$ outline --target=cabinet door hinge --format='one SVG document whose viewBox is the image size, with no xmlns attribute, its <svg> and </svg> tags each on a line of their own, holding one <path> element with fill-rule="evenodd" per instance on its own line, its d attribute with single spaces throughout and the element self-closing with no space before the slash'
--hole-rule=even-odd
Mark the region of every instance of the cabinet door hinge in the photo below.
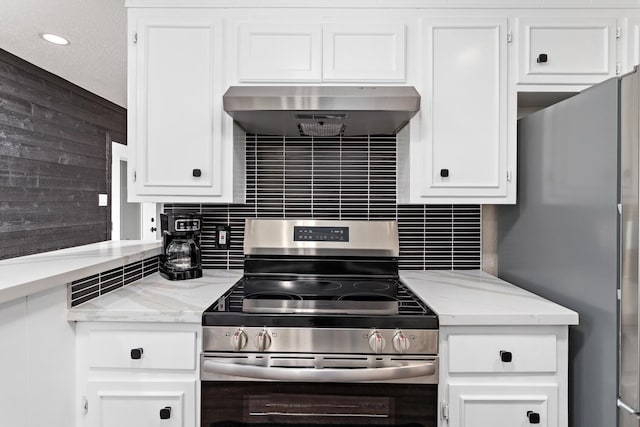
<svg viewBox="0 0 640 427">
<path fill-rule="evenodd" d="M 441 402 L 440 405 L 440 416 L 442 420 L 448 420 L 449 418 L 449 408 L 447 403 L 445 402 Z"/>
<path fill-rule="evenodd" d="M 133 44 L 137 44 L 138 38 L 137 32 L 133 34 Z"/>
<path fill-rule="evenodd" d="M 618 62 L 616 65 L 615 71 L 616 75 L 619 75 L 621 72 L 621 66 Z"/>
<path fill-rule="evenodd" d="M 136 182 L 137 176 L 137 171 L 135 170 L 133 170 L 133 182 Z"/>
<path fill-rule="evenodd" d="M 507 182 L 510 182 L 512 178 L 511 170 L 507 170 L 507 174 L 506 179 L 507 177 Z"/>
<path fill-rule="evenodd" d="M 512 38 L 513 40 L 512 34 L 511 32 L 507 32 L 507 43 L 512 43 Z"/>
<path fill-rule="evenodd" d="M 81 399 L 81 408 L 82 414 L 86 415 L 88 412 L 88 399 L 85 397 L 87 396 L 82 396 Z"/>
<path fill-rule="evenodd" d="M 616 39 L 620 39 L 621 37 L 621 27 L 616 27 Z"/>
</svg>

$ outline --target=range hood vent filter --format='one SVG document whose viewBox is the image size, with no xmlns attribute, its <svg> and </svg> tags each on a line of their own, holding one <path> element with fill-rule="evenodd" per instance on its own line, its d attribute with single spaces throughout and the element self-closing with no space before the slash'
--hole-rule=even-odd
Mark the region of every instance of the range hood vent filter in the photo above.
<svg viewBox="0 0 640 427">
<path fill-rule="evenodd" d="M 300 131 L 300 136 L 323 137 L 331 137 L 340 136 L 344 133 L 345 125 L 341 123 L 335 122 L 325 122 L 320 121 L 316 122 L 302 122 L 298 123 L 298 127 Z"/>
<path fill-rule="evenodd" d="M 286 136 L 306 136 L 319 137 L 344 136 L 388 135 L 397 133 L 419 110 L 420 96 L 413 86 L 231 86 L 223 96 L 224 109 L 247 133 L 254 134 Z"/>
</svg>

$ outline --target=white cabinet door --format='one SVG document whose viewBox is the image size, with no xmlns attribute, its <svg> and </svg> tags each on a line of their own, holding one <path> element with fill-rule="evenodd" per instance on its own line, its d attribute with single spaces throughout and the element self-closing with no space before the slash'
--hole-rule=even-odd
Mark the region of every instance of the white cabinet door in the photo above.
<svg viewBox="0 0 640 427">
<path fill-rule="evenodd" d="M 522 385 L 510 384 L 506 385 L 488 384 L 450 384 L 449 389 L 449 427 L 523 427 L 533 425 L 544 427 L 558 427 L 558 388 L 557 384 Z"/>
<path fill-rule="evenodd" d="M 515 152 L 509 153 L 510 148 L 515 150 L 515 144 L 508 144 L 507 76 L 507 19 L 457 18 L 453 19 L 428 19 L 423 22 L 422 52 L 424 56 L 423 67 L 420 145 L 413 143 L 410 161 L 411 175 L 411 203 L 515 203 L 515 189 L 508 194 L 508 175 L 515 166 Z"/>
<path fill-rule="evenodd" d="M 577 18 L 518 18 L 518 83 L 561 84 L 591 84 L 599 82 L 616 75 L 616 18 L 589 18 L 581 17 Z"/>
<path fill-rule="evenodd" d="M 129 54 L 129 144 L 133 146 L 130 168 L 130 201 L 229 201 L 232 197 L 232 182 L 223 182 L 233 180 L 232 161 L 233 142 L 229 125 L 223 133 L 222 100 L 222 62 L 223 58 L 222 22 L 212 11 L 191 9 L 181 10 L 158 9 L 150 11 L 132 10 L 129 14 L 130 37 Z"/>
<path fill-rule="evenodd" d="M 626 41 L 626 50 L 625 65 L 622 71 L 624 73 L 632 71 L 635 66 L 640 65 L 640 17 L 633 17 L 628 19 L 625 39 Z"/>
<path fill-rule="evenodd" d="M 322 77 L 322 28 L 320 24 L 284 23 L 243 23 L 238 26 L 238 47 L 239 67 L 238 78 L 240 82 L 320 82 Z"/>
<path fill-rule="evenodd" d="M 345 82 L 349 81 L 366 82 L 402 82 L 406 80 L 406 48 L 405 37 L 406 29 L 404 24 L 388 24 L 384 23 L 370 24 L 324 24 L 323 29 L 323 81 Z"/>
<path fill-rule="evenodd" d="M 88 404 L 89 426 L 102 427 L 195 427 L 195 381 L 187 381 L 167 383 L 159 382 L 134 382 L 136 383 L 90 381 L 88 385 Z"/>
</svg>

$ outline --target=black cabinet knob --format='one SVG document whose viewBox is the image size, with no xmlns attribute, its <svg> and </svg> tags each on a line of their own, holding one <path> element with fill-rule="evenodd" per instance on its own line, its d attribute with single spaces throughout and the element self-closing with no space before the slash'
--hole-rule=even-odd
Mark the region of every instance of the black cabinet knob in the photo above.
<svg viewBox="0 0 640 427">
<path fill-rule="evenodd" d="M 540 424 L 540 414 L 533 411 L 527 411 L 527 417 L 529 421 L 530 424 Z"/>
<path fill-rule="evenodd" d="M 163 408 L 159 410 L 160 419 L 165 420 L 170 418 L 171 414 L 171 407 L 168 406 Z"/>
<path fill-rule="evenodd" d="M 541 54 L 539 54 L 537 58 L 537 63 L 546 63 L 548 60 L 548 55 L 543 53 Z"/>
<path fill-rule="evenodd" d="M 441 169 L 440 172 L 440 176 L 443 177 L 448 177 L 449 175 L 449 170 L 447 169 Z"/>
<path fill-rule="evenodd" d="M 132 360 L 133 359 L 136 360 L 141 359 L 141 358 L 143 354 L 143 348 L 134 348 L 136 349 L 131 349 L 130 355 Z"/>
<path fill-rule="evenodd" d="M 156 232 L 157 230 L 157 228 L 155 227 L 151 227 L 151 232 Z"/>
<path fill-rule="evenodd" d="M 506 362 L 507 363 L 512 362 L 512 353 L 508 351 L 500 351 L 500 358 L 502 362 Z"/>
<path fill-rule="evenodd" d="M 201 170 L 199 169 L 193 169 L 192 173 L 193 177 L 200 177 L 202 174 Z"/>
</svg>

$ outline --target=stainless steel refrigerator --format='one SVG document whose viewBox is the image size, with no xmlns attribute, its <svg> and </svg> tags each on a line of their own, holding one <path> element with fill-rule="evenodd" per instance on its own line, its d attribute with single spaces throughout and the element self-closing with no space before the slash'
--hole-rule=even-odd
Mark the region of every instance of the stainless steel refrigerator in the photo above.
<svg viewBox="0 0 640 427">
<path fill-rule="evenodd" d="M 640 118 L 639 71 L 598 84 L 570 98 L 525 117 L 518 122 L 518 196 L 517 205 L 499 207 L 498 262 L 500 277 L 578 312 L 581 323 L 569 330 L 569 405 L 570 425 L 574 427 L 640 427 L 640 332 L 638 328 L 638 185 Z"/>
</svg>

